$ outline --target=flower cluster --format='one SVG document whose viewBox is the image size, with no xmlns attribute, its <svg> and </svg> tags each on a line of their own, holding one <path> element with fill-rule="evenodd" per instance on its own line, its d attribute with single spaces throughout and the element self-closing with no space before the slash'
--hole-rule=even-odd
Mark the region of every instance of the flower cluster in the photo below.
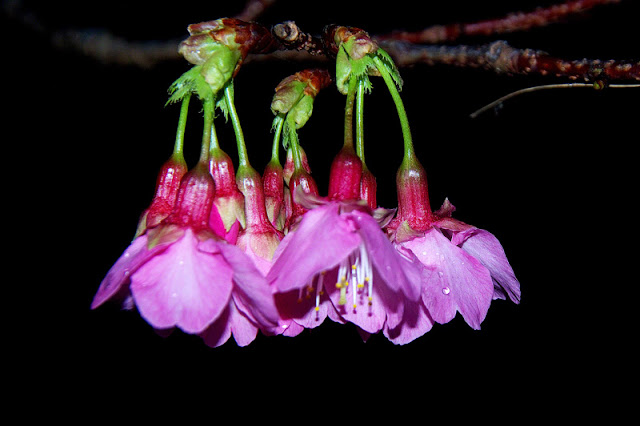
<svg viewBox="0 0 640 426">
<path fill-rule="evenodd" d="M 201 336 L 207 346 L 220 346 L 232 336 L 239 346 L 253 342 L 257 334 L 295 336 L 305 329 L 319 326 L 327 317 L 333 322 L 355 324 L 363 339 L 380 332 L 395 344 L 405 344 L 425 334 L 436 323 L 445 324 L 459 313 L 471 327 L 478 330 L 493 299 L 520 300 L 520 286 L 498 240 L 490 233 L 452 218 L 454 208 L 447 199 L 438 211 L 431 211 L 425 172 L 414 153 L 408 122 L 397 88 L 403 83 L 390 57 L 361 30 L 343 27 L 335 31 L 337 53 L 335 79 L 339 91 L 346 95 L 344 143 L 331 164 L 328 194 L 321 197 L 296 133 L 311 117 L 315 96 L 334 81 L 326 70 L 305 70 L 284 79 L 277 87 L 271 106 L 275 118 L 271 160 L 261 175 L 250 165 L 242 131 L 234 103 L 233 81 L 247 52 L 239 32 L 243 27 L 236 21 L 221 20 L 190 26 L 191 37 L 181 44 L 180 52 L 195 65 L 172 85 L 170 102 L 182 102 L 174 152 L 159 172 L 154 199 L 142 215 L 134 239 L 104 278 L 92 302 L 93 309 L 114 298 L 135 309 L 153 327 L 161 330 L 178 328 L 184 332 Z M 366 92 L 371 90 L 369 76 L 382 76 L 395 102 L 403 131 L 404 157 L 397 174 L 398 209 L 379 208 L 376 201 L 376 180 L 365 164 L 361 106 Z M 194 94 L 203 104 L 204 124 L 200 160 L 191 170 L 187 167 L 182 152 L 189 101 Z M 238 155 L 237 166 L 220 146 L 213 123 L 217 107 L 234 126 Z M 280 145 L 286 149 L 286 162 L 280 165 Z"/>
</svg>

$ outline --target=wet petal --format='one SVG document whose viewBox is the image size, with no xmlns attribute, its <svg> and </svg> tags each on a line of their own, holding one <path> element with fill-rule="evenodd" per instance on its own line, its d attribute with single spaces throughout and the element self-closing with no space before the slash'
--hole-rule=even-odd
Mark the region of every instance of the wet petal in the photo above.
<svg viewBox="0 0 640 426">
<path fill-rule="evenodd" d="M 423 285 L 422 294 L 425 305 L 433 319 L 439 323 L 446 323 L 455 317 L 456 312 L 460 312 L 467 323 L 474 329 L 479 329 L 487 313 L 493 294 L 493 286 L 489 272 L 481 263 L 472 256 L 453 244 L 435 227 L 425 233 L 424 237 L 414 239 L 403 244 L 405 248 L 411 249 L 418 258 L 425 266 L 423 270 Z"/>
</svg>

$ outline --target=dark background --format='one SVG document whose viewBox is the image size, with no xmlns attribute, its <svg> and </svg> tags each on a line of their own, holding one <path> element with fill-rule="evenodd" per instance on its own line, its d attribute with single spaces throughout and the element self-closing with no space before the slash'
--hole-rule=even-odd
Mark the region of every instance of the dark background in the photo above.
<svg viewBox="0 0 640 426">
<path fill-rule="evenodd" d="M 179 106 L 164 107 L 168 85 L 190 66 L 183 60 L 162 63 L 150 69 L 102 63 L 79 52 L 55 48 L 50 33 L 65 29 L 102 29 L 131 40 L 178 39 L 186 37 L 187 24 L 238 14 L 243 2 L 112 2 L 22 2 L 22 19 L 2 17 L 4 93 L 5 162 L 11 166 L 5 187 L 12 218 L 24 220 L 15 262 L 26 257 L 31 264 L 11 286 L 20 292 L 17 318 L 29 318 L 27 329 L 16 332 L 35 359 L 19 371 L 37 374 L 31 384 L 54 389 L 67 382 L 87 398 L 89 408 L 101 409 L 103 393 L 116 383 L 120 404 L 155 390 L 169 399 L 200 384 L 239 398 L 268 398 L 275 406 L 340 404 L 339 396 L 380 395 L 403 398 L 409 393 L 427 402 L 435 394 L 490 394 L 497 406 L 519 405 L 525 391 L 542 387 L 544 401 L 555 406 L 568 390 L 599 396 L 604 388 L 593 384 L 617 376 L 628 343 L 616 334 L 624 328 L 628 289 L 636 284 L 633 236 L 635 230 L 636 164 L 640 89 L 594 91 L 589 89 L 543 91 L 510 99 L 500 110 L 470 120 L 469 113 L 505 94 L 527 86 L 566 81 L 552 77 L 505 76 L 482 70 L 420 65 L 402 69 L 405 102 L 418 155 L 428 173 L 432 206 L 436 210 L 447 196 L 458 209 L 454 217 L 496 234 L 522 286 L 522 304 L 495 300 L 480 331 L 471 330 L 459 316 L 406 346 L 393 346 L 380 334 L 363 343 L 353 327 L 329 323 L 295 338 L 259 336 L 249 347 L 238 348 L 233 341 L 211 350 L 197 337 L 177 332 L 161 338 L 136 314 L 110 304 L 92 312 L 88 307 L 100 281 L 131 240 L 140 214 L 152 198 L 157 170 L 172 152 Z M 318 34 L 327 23 L 360 26 L 374 35 L 401 28 L 416 30 L 430 25 L 480 20 L 554 3 L 542 0 L 513 2 L 428 2 L 395 2 L 393 8 L 327 3 L 311 8 L 294 1 L 280 1 L 259 20 L 268 26 L 292 18 L 306 31 Z M 596 9 L 564 24 L 486 39 L 460 40 L 471 45 L 506 38 L 514 47 L 540 49 L 564 58 L 638 59 L 638 2 L 629 1 Z M 270 156 L 272 114 L 269 109 L 273 89 L 282 78 L 312 64 L 275 61 L 246 64 L 236 79 L 236 104 L 246 136 L 251 164 L 261 171 Z M 373 79 L 374 91 L 365 101 L 365 146 L 368 166 L 378 178 L 380 206 L 396 207 L 394 174 L 402 157 L 401 131 L 391 98 L 381 80 Z M 299 134 L 322 194 L 326 193 L 329 164 L 341 146 L 344 99 L 332 86 L 317 97 L 312 118 Z M 201 121 L 194 102 L 187 131 L 186 156 L 191 165 L 199 153 Z M 218 120 L 217 127 L 223 148 L 234 158 L 235 146 L 231 125 Z M 44 31 L 30 25 L 35 17 Z M 385 411 L 395 406 L 387 399 Z"/>
</svg>

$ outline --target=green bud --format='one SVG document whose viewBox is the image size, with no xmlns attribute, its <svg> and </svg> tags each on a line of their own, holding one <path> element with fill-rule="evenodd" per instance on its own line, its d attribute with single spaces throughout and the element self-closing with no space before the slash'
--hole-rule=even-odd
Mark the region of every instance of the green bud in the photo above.
<svg viewBox="0 0 640 426">
<path fill-rule="evenodd" d="M 216 44 L 209 47 L 209 57 L 204 63 L 200 72 L 211 89 L 215 93 L 222 89 L 225 85 L 233 76 L 237 64 L 240 59 L 241 55 L 239 51 L 220 44 Z"/>
<path fill-rule="evenodd" d="M 314 99 L 312 96 L 304 95 L 290 110 L 288 113 L 288 117 L 295 123 L 296 129 L 303 127 L 311 116 L 312 115 Z"/>
<path fill-rule="evenodd" d="M 304 91 L 307 86 L 306 83 L 299 81 L 289 81 L 285 84 L 279 85 L 273 98 L 271 105 L 271 109 L 274 115 L 287 113 L 305 96 Z"/>
</svg>

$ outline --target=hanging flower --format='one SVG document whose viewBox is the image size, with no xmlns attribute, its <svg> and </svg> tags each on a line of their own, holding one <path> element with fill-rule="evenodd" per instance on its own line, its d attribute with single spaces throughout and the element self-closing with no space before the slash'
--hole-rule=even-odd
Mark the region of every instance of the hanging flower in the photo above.
<svg viewBox="0 0 640 426">
<path fill-rule="evenodd" d="M 399 209 L 397 217 L 386 228 L 399 252 L 414 254 L 422 265 L 422 301 L 425 312 L 417 315 L 425 315 L 439 323 L 447 323 L 459 312 L 471 328 L 478 329 L 487 314 L 492 298 L 502 298 L 506 294 L 517 304 L 520 298 L 519 284 L 499 242 L 492 234 L 452 218 L 453 207 L 447 200 L 439 211 L 432 212 L 429 203 L 425 170 L 415 158 L 404 162 L 397 175 Z M 388 334 L 400 336 L 402 328 Z"/>
<path fill-rule="evenodd" d="M 304 214 L 297 228 L 287 234 L 276 251 L 274 264 L 266 278 L 275 290 L 277 302 L 283 316 L 289 315 L 296 323 L 306 328 L 312 328 L 320 324 L 328 316 L 336 322 L 352 322 L 368 333 L 375 333 L 381 330 L 386 322 L 394 326 L 401 321 L 405 302 L 419 299 L 419 272 L 414 263 L 395 250 L 380 227 L 388 219 L 388 214 L 380 215 L 380 211 L 372 212 L 364 203 L 336 201 L 326 201 L 309 196 L 299 189 L 296 193 L 296 201 L 311 209 Z"/>
<path fill-rule="evenodd" d="M 96 308 L 119 292 L 128 289 L 141 316 L 155 328 L 162 329 L 177 327 L 189 334 L 203 334 L 207 343 L 207 330 L 211 325 L 216 329 L 238 329 L 237 344 L 247 344 L 254 339 L 259 328 L 267 331 L 277 326 L 278 317 L 269 286 L 254 264 L 240 249 L 217 238 L 208 226 L 214 191 L 214 184 L 205 162 L 200 162 L 196 168 L 186 174 L 182 180 L 174 210 L 160 225 L 135 239 L 107 274 L 93 300 L 92 308 Z M 221 335 L 212 345 L 224 343 Z"/>
</svg>

